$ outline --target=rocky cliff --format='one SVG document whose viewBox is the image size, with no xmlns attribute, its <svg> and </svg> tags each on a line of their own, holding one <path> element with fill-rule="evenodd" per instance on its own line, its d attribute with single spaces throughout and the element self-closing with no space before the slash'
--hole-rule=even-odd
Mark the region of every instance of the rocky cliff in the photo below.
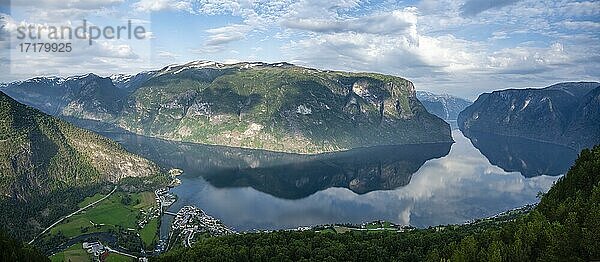
<svg viewBox="0 0 600 262">
<path fill-rule="evenodd" d="M 600 83 L 592 82 L 562 83 L 539 89 L 511 89 L 482 94 L 474 103 L 459 114 L 458 123 L 461 130 L 468 136 L 470 131 L 484 132 L 503 135 L 520 137 L 564 145 L 572 148 L 578 151 L 583 148 L 589 148 L 600 143 Z"/>
</svg>

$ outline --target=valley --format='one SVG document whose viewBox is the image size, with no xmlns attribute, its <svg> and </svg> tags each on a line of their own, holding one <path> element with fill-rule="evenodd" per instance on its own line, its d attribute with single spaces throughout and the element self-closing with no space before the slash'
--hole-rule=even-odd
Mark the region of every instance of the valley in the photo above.
<svg viewBox="0 0 600 262">
<path fill-rule="evenodd" d="M 0 262 L 189 262 L 206 261 L 247 262 L 370 261 L 427 262 L 600 261 L 600 0 L 413 0 L 409 1 L 333 0 L 0 0 Z"/>
<path fill-rule="evenodd" d="M 10 148 L 2 151 L 5 198 L 0 201 L 3 209 L 17 211 L 3 215 L 3 230 L 9 229 L 12 236 L 33 240 L 28 243 L 43 251 L 52 261 L 129 261 L 152 256 L 163 260 L 181 252 L 187 253 L 215 242 L 264 237 L 304 238 L 344 241 L 349 235 L 380 234 L 401 241 L 416 237 L 448 238 L 452 242 L 471 237 L 473 232 L 494 230 L 536 215 L 538 196 L 563 179 L 563 176 L 576 161 L 578 149 L 589 145 L 569 143 L 566 133 L 556 141 L 548 141 L 544 132 L 529 127 L 527 134 L 508 126 L 509 134 L 487 121 L 502 102 L 490 102 L 486 93 L 473 103 L 450 96 L 415 91 L 411 83 L 400 78 L 368 73 L 347 73 L 298 67 L 290 64 L 221 64 L 204 61 L 172 66 L 134 76 L 104 78 L 92 74 L 71 78 L 38 78 L 4 85 L 1 90 L 60 119 L 19 103 L 2 93 L 3 143 Z M 539 90 L 509 90 L 513 97 L 535 97 L 536 92 L 563 92 L 579 98 L 557 107 L 564 111 L 550 118 L 568 115 L 566 112 L 586 112 L 586 119 L 595 119 L 595 83 L 584 83 L 582 88 L 570 82 Z M 547 108 L 532 100 L 515 113 L 513 108 L 504 125 L 520 124 L 538 117 L 527 115 L 531 105 L 534 115 Z M 576 113 L 562 122 L 578 127 L 579 132 L 593 141 L 597 138 L 594 123 L 577 117 Z M 308 92 L 296 100 L 273 104 L 272 91 L 288 98 L 290 90 Z M 457 252 L 454 246 L 450 250 L 429 252 L 427 256 L 447 257 Z M 181 129 L 184 124 L 202 129 L 182 135 Z M 194 107 L 212 99 L 201 115 Z M 519 99 L 500 94 L 517 106 Z M 274 105 L 280 109 L 273 115 L 269 108 Z M 19 224 L 17 221 L 27 217 L 28 224 Z M 260 86 L 267 79 L 269 88 Z M 225 142 L 213 139 L 231 138 Z M 288 103 L 301 105 L 288 108 Z M 272 123 L 267 131 L 264 123 Z"/>
</svg>

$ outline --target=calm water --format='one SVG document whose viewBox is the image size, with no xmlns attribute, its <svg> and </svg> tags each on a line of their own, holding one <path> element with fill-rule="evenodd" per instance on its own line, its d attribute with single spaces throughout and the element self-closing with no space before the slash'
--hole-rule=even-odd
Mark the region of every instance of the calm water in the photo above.
<svg viewBox="0 0 600 262">
<path fill-rule="evenodd" d="M 456 143 L 382 147 L 313 156 L 307 156 L 173 142 L 131 135 L 108 134 L 130 150 L 153 160 L 165 168 L 177 167 L 183 169 L 182 184 L 172 190 L 180 199 L 169 209 L 175 211 L 185 205 L 195 205 L 237 230 L 294 228 L 299 226 L 336 223 L 358 223 L 380 219 L 419 227 L 464 222 L 471 219 L 494 215 L 505 210 L 536 202 L 536 193 L 547 191 L 554 181 L 567 170 L 576 157 L 576 153 L 568 148 L 526 140 L 478 134 L 472 134 L 473 143 L 458 130 L 453 130 L 453 136 Z"/>
</svg>

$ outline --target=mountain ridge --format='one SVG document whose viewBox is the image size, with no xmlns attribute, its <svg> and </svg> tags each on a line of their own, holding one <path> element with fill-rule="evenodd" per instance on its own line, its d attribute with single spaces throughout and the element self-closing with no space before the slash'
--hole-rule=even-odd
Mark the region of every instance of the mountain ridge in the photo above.
<svg viewBox="0 0 600 262">
<path fill-rule="evenodd" d="M 399 77 L 372 73 L 354 73 L 306 68 L 283 62 L 279 63 L 245 62 L 226 64 L 201 60 L 178 65 L 169 65 L 157 70 L 128 75 L 115 75 L 105 78 L 94 75 L 88 75 L 93 81 L 75 87 L 65 84 L 52 95 L 41 96 L 43 88 L 29 88 L 22 81 L 6 85 L 2 90 L 18 100 L 56 115 L 103 121 L 125 129 L 134 133 L 171 140 L 295 153 L 309 154 L 347 150 L 352 148 L 384 145 L 447 142 L 452 142 L 449 126 L 440 119 L 428 113 L 418 99 L 412 82 Z M 92 90 L 102 89 L 109 90 L 96 97 L 81 96 L 77 91 L 85 87 Z M 53 111 L 47 105 L 60 101 Z"/>
</svg>

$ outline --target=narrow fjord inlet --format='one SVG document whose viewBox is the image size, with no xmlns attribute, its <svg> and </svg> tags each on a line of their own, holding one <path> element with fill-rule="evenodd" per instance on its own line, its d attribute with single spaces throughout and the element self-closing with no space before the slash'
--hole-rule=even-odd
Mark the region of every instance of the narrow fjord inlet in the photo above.
<svg viewBox="0 0 600 262">
<path fill-rule="evenodd" d="M 289 0 L 63 0 L 0 0 L 0 251 L 0 261 L 494 261 L 600 261 L 600 33 L 600 2 L 585 0 L 545 1 L 446 0 L 442 1 Z"/>
</svg>

